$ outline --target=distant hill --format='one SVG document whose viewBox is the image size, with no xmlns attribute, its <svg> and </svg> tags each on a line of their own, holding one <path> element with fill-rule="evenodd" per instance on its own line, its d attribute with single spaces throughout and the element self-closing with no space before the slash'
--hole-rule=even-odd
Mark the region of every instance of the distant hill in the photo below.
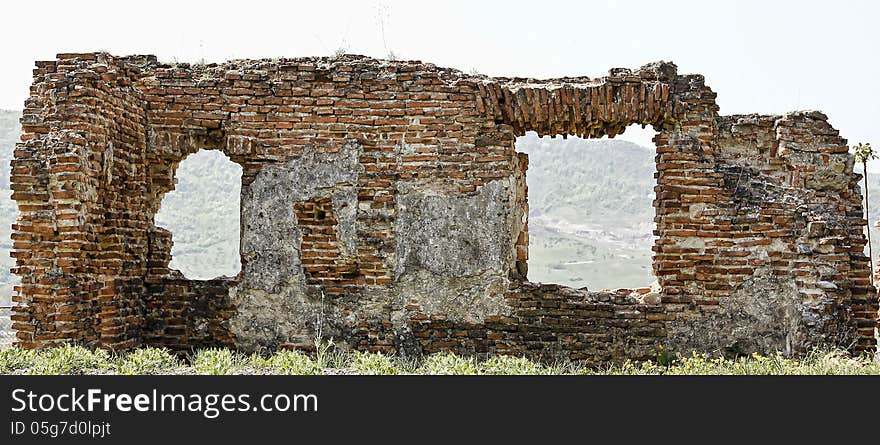
<svg viewBox="0 0 880 445">
<path fill-rule="evenodd" d="M 529 189 L 529 222 L 530 242 L 529 279 L 533 281 L 556 283 L 592 289 L 647 286 L 654 280 L 651 269 L 654 221 L 654 150 L 621 140 L 586 140 L 575 137 L 539 138 L 532 132 L 516 141 L 517 150 L 529 154 L 527 177 Z"/>
<path fill-rule="evenodd" d="M 194 279 L 211 279 L 221 275 L 234 276 L 240 271 L 239 243 L 240 235 L 240 212 L 239 208 L 242 168 L 217 151 L 201 151 L 189 156 L 179 165 L 176 176 L 177 183 L 175 189 L 164 197 L 161 207 L 155 218 L 156 225 L 171 231 L 173 235 L 172 260 L 170 267 L 179 270 L 187 277 Z"/>
<path fill-rule="evenodd" d="M 529 154 L 530 247 L 529 278 L 533 281 L 560 283 L 589 289 L 647 286 L 654 280 L 650 268 L 653 240 L 654 150 L 618 140 L 549 139 L 530 134 L 518 139 L 516 149 Z M 156 219 L 157 224 L 172 231 L 175 241 L 172 266 L 191 278 L 211 278 L 221 274 L 232 275 L 238 272 L 239 217 L 237 201 L 240 191 L 241 168 L 216 152 L 200 152 L 186 159 L 179 168 L 176 190 L 167 196 Z M 11 248 L 10 233 L 17 212 L 9 188 L 9 162 L 20 131 L 19 112 L 0 111 L 0 264 L 0 305 L 8 304 L 15 277 L 8 272 L 14 263 L 8 254 Z M 872 211 L 870 217 L 875 256 L 880 256 L 880 229 L 874 226 L 880 219 L 880 174 L 870 174 L 869 182 Z"/>
<path fill-rule="evenodd" d="M 9 305 L 13 286 L 20 281 L 17 276 L 11 274 L 10 268 L 14 266 L 14 260 L 9 256 L 11 251 L 12 243 L 10 238 L 12 225 L 15 221 L 17 214 L 17 209 L 15 202 L 11 200 L 10 177 L 11 168 L 10 163 L 13 156 L 14 145 L 20 138 L 20 112 L 0 110 L 0 306 Z"/>
</svg>

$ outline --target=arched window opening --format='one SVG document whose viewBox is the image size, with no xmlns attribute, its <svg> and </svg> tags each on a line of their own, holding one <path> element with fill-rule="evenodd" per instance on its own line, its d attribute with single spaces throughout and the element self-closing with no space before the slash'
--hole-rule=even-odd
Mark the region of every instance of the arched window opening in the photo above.
<svg viewBox="0 0 880 445">
<path fill-rule="evenodd" d="M 175 189 L 164 196 L 160 208 L 155 217 L 155 224 L 173 232 L 172 260 L 169 268 L 179 270 L 189 279 L 210 279 L 222 276 L 236 276 L 241 269 L 240 246 L 240 202 L 242 167 L 228 159 L 223 153 L 215 150 L 201 150 L 181 162 L 176 172 Z"/>
<path fill-rule="evenodd" d="M 616 138 L 584 139 L 577 137 L 538 137 L 536 133 L 530 132 L 516 140 L 516 151 L 528 153 L 529 159 L 526 175 L 529 208 L 528 227 L 529 252 L 528 257 L 528 279 L 533 282 L 554 283 L 578 288 L 587 286 L 590 290 L 647 287 L 653 282 L 652 261 L 654 239 L 655 157 L 656 149 L 652 140 L 656 132 L 649 126 L 643 129 L 638 125 L 633 125 Z"/>
</svg>

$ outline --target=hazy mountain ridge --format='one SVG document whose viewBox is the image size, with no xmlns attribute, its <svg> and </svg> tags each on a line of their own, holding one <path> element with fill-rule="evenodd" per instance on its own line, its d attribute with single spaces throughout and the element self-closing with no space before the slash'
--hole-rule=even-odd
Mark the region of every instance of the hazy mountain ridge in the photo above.
<svg viewBox="0 0 880 445">
<path fill-rule="evenodd" d="M 654 150 L 621 140 L 586 140 L 575 137 L 539 138 L 533 133 L 517 139 L 517 150 L 529 154 L 529 166 L 526 177 L 529 188 L 529 228 L 530 242 L 529 279 L 533 281 L 550 282 L 594 289 L 602 288 L 647 286 L 654 280 L 651 269 L 654 221 Z"/>
</svg>

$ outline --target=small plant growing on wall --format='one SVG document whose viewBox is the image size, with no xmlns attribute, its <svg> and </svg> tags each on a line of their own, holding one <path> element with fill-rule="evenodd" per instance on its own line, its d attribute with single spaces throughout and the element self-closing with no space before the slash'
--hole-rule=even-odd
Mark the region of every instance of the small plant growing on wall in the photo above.
<svg viewBox="0 0 880 445">
<path fill-rule="evenodd" d="M 866 215 L 870 215 L 868 193 L 868 185 L 867 162 L 871 160 L 877 159 L 877 155 L 869 143 L 859 143 L 854 148 L 854 155 L 857 161 L 861 163 L 863 167 L 864 190 L 865 198 L 865 209 Z M 874 267 L 873 266 L 873 256 L 871 242 L 871 238 L 870 227 L 867 232 L 869 256 L 869 262 L 871 269 L 871 274 L 873 282 Z"/>
</svg>

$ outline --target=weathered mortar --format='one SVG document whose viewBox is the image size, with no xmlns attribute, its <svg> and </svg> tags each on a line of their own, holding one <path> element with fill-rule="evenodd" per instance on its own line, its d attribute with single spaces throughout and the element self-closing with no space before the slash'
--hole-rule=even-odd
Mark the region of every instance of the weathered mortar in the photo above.
<svg viewBox="0 0 880 445">
<path fill-rule="evenodd" d="M 21 215 L 13 229 L 15 272 L 22 277 L 13 318 L 19 345 L 37 347 L 70 341 L 111 348 L 161 344 L 178 350 L 219 344 L 250 350 L 309 347 L 317 336 L 334 338 L 353 348 L 411 355 L 450 350 L 466 353 L 513 353 L 548 359 L 572 359 L 595 363 L 655 357 L 660 347 L 724 353 L 781 350 L 797 354 L 824 343 L 865 352 L 876 347 L 877 299 L 865 256 L 861 196 L 845 142 L 818 111 L 779 115 L 719 116 L 714 94 L 699 75 L 679 75 L 672 63 L 654 63 L 635 71 L 617 68 L 598 80 L 582 77 L 547 80 L 486 78 L 417 62 L 392 62 L 356 57 L 233 61 L 217 65 L 165 65 L 148 56 L 120 58 L 102 54 L 60 54 L 55 62 L 38 62 L 22 122 L 22 141 L 16 148 L 11 182 Z M 514 152 L 514 138 L 528 131 L 596 137 L 619 134 L 630 124 L 653 125 L 657 133 L 656 242 L 653 268 L 660 288 L 596 292 L 528 283 L 527 158 Z M 199 149 L 219 149 L 243 167 L 241 205 L 242 272 L 232 280 L 189 281 L 170 269 L 171 234 L 152 224 L 163 195 L 173 188 L 177 163 Z"/>
</svg>

